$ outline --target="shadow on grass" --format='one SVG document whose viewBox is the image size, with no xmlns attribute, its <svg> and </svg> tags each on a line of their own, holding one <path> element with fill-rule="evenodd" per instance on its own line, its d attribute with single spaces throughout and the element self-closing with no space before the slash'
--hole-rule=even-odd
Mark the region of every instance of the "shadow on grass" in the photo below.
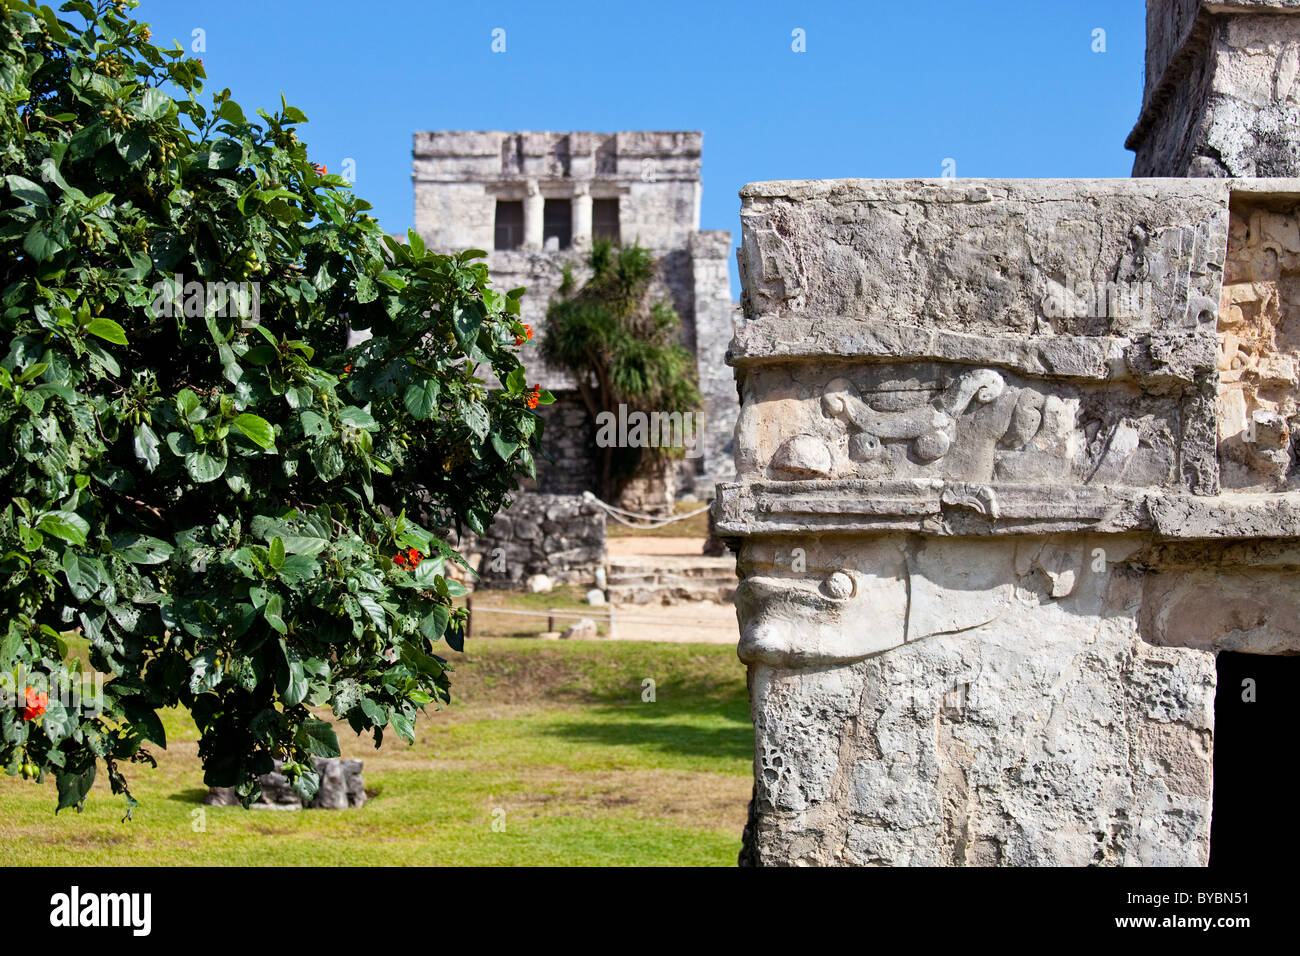
<svg viewBox="0 0 1300 956">
<path fill-rule="evenodd" d="M 609 721 L 577 721 L 547 728 L 544 733 L 574 742 L 610 746 L 633 746 L 662 753 L 744 760 L 753 758 L 753 730 L 745 710 L 738 715 L 720 712 L 719 708 L 664 708 L 650 702 L 639 706 L 626 705 L 597 708 L 596 713 L 616 719 Z M 688 718 L 693 715 L 723 716 L 728 722 L 728 727 L 702 726 Z"/>
<path fill-rule="evenodd" d="M 177 802 L 200 804 L 208 795 L 209 791 L 205 788 L 190 788 L 169 795 L 166 799 Z"/>
<path fill-rule="evenodd" d="M 655 690 L 657 703 L 646 707 L 657 707 L 675 712 L 717 713 L 747 721 L 749 717 L 748 690 L 742 676 L 739 680 L 711 676 L 673 676 L 657 682 Z M 615 705 L 640 701 L 645 677 L 635 676 L 613 686 L 590 690 L 584 695 L 586 700 Z"/>
</svg>

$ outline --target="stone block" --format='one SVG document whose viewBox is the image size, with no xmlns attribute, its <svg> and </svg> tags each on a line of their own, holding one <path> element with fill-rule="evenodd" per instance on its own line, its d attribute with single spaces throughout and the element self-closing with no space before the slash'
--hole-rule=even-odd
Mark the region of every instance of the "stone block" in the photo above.
<svg viewBox="0 0 1300 956">
<path fill-rule="evenodd" d="M 345 809 L 362 807 L 368 800 L 362 774 L 363 762 L 358 760 L 312 757 L 313 765 L 320 778 L 320 785 L 316 794 L 306 807 L 312 809 Z M 280 769 L 282 761 L 276 760 L 274 771 L 259 777 L 262 794 L 250 807 L 256 809 L 300 810 L 304 808 L 303 800 Z M 202 802 L 209 806 L 239 806 L 241 801 L 233 787 L 213 787 Z"/>
<path fill-rule="evenodd" d="M 582 618 L 564 630 L 560 636 L 563 639 L 593 640 L 599 637 L 597 623 L 589 618 Z"/>
</svg>

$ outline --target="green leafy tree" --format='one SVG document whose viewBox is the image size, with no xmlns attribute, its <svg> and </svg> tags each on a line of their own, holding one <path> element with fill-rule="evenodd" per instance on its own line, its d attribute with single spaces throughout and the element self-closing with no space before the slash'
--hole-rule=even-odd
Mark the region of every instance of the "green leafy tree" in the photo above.
<svg viewBox="0 0 1300 956">
<path fill-rule="evenodd" d="M 593 274 L 579 289 L 567 268 L 557 299 L 550 305 L 540 351 L 547 361 L 574 374 L 583 401 L 594 422 L 603 412 L 616 416 L 621 403 L 630 412 L 686 413 L 699 410 L 702 401 L 696 382 L 693 355 L 680 341 L 681 322 L 671 303 L 651 296 L 656 263 L 651 253 L 638 245 L 618 247 L 601 239 L 594 243 L 587 262 Z M 614 502 L 625 484 L 649 458 L 683 452 L 669 447 L 627 447 L 611 444 L 601 447 L 601 497 Z"/>
<path fill-rule="evenodd" d="M 387 729 L 410 742 L 419 709 L 449 700 L 447 667 L 437 649 L 462 643 L 463 615 L 451 601 L 464 589 L 443 572 L 458 556 L 433 532 L 442 527 L 484 528 L 532 464 L 542 425 L 531 407 L 551 396 L 527 389 L 518 351 L 520 289 L 504 294 L 491 287 L 482 252 L 432 255 L 413 232 L 403 244 L 384 234 L 344 179 L 312 163 L 295 130 L 307 117 L 290 105 L 249 117 L 226 90 L 205 97 L 203 62 L 150 44 L 148 28 L 127 15 L 135 3 L 65 2 L 74 25 L 43 5 L 0 1 L 0 442 L 0 664 L 12 706 L 0 708 L 0 761 L 10 774 L 56 779 L 59 807 L 81 806 L 100 766 L 133 808 L 123 769 L 127 762 L 151 762 L 147 744 L 166 746 L 159 708 L 185 706 L 197 721 L 206 784 L 236 786 L 247 804 L 276 757 L 305 798 L 319 787 L 310 757 L 338 755 L 336 733 L 310 709 L 324 707 L 379 743 Z M 75 629 L 89 642 L 89 662 L 105 678 L 101 702 L 61 693 L 56 677 L 78 677 L 65 640 Z M 407 517 L 404 505 L 418 487 L 433 517 L 428 530 Z M 348 326 L 375 332 L 363 345 L 347 347 Z"/>
</svg>

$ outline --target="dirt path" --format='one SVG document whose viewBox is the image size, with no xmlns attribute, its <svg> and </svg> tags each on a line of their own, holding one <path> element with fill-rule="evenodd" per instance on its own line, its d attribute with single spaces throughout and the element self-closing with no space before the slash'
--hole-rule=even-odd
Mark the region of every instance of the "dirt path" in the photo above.
<svg viewBox="0 0 1300 956">
<path fill-rule="evenodd" d="M 672 606 L 654 605 L 627 605 L 614 608 L 615 632 L 612 639 L 623 640 L 733 644 L 738 641 L 738 630 L 735 608 L 730 604 L 716 604 L 705 602 L 692 602 Z"/>
<path fill-rule="evenodd" d="M 701 556 L 706 539 L 702 537 L 643 537 L 629 536 L 607 538 L 607 551 L 610 559 L 616 559 L 649 555 Z"/>
</svg>

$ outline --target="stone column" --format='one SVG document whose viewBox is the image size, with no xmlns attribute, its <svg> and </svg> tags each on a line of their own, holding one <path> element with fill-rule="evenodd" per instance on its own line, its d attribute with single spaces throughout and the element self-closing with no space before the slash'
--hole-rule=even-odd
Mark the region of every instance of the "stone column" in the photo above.
<svg viewBox="0 0 1300 956">
<path fill-rule="evenodd" d="M 1276 493 L 1220 493 L 1216 412 L 1219 300 L 1228 249 L 1231 194 L 1253 192 L 1296 228 L 1300 181 L 1181 180 L 859 180 L 752 184 L 742 190 L 743 321 L 729 350 L 743 404 L 736 430 L 737 481 L 720 486 L 712 509 L 717 531 L 738 553 L 740 656 L 747 663 L 755 738 L 754 793 L 741 862 L 754 864 L 1019 865 L 1202 865 L 1209 856 L 1216 651 L 1292 653 L 1300 649 L 1300 581 L 1289 566 L 1300 552 L 1300 475 L 1271 476 Z"/>
<path fill-rule="evenodd" d="M 1148 0 L 1146 74 L 1142 110 L 1125 146 L 1136 152 L 1133 176 L 1300 176 L 1300 0 Z"/>
<path fill-rule="evenodd" d="M 537 182 L 533 180 L 529 180 L 526 185 L 526 195 L 524 201 L 524 247 L 528 249 L 539 249 L 543 248 L 544 224 L 544 200 Z"/>
<path fill-rule="evenodd" d="M 728 263 L 731 252 L 731 233 L 722 231 L 706 231 L 693 234 L 690 244 L 698 382 L 704 402 L 702 426 L 696 430 L 697 449 L 693 454 L 703 458 L 703 476 L 696 481 L 696 493 L 711 496 L 714 482 L 735 477 L 732 455 L 732 437 L 738 409 L 735 383 L 726 362 L 726 352 L 734 330 Z"/>
<path fill-rule="evenodd" d="M 588 186 L 584 184 L 579 184 L 575 186 L 572 202 L 572 236 L 573 246 L 578 249 L 589 248 L 592 241 L 593 219 L 593 202 Z"/>
</svg>

